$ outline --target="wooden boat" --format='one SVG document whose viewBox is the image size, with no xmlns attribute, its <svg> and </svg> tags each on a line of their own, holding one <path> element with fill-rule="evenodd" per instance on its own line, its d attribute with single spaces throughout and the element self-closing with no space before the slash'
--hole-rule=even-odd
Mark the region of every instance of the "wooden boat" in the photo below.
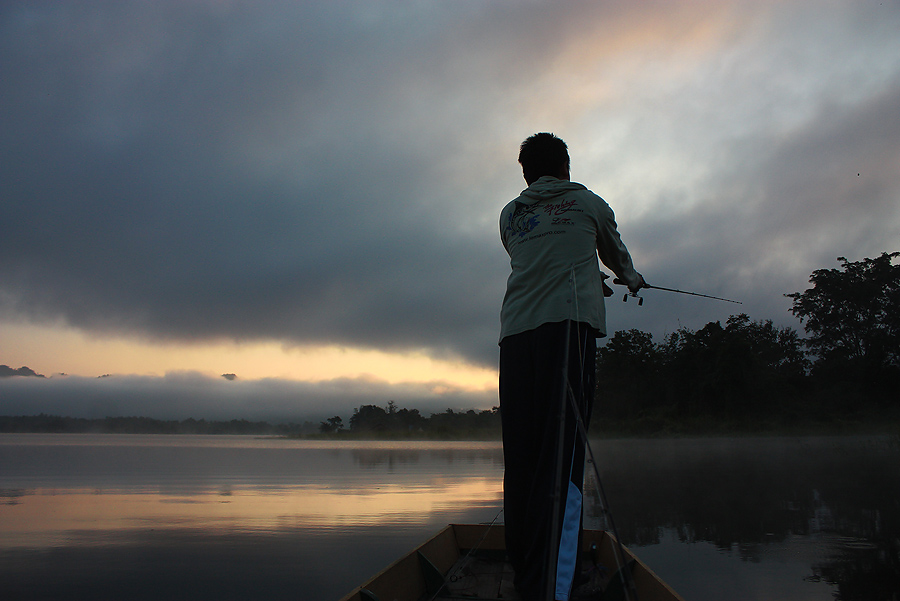
<svg viewBox="0 0 900 601">
<path fill-rule="evenodd" d="M 446 527 L 429 540 L 389 566 L 340 601 L 432 601 L 452 599 L 488 599 L 505 601 L 519 599 L 512 585 L 512 571 L 505 559 L 504 525 L 462 525 L 454 524 Z M 643 601 L 683 601 L 681 597 L 667 585 L 625 547 L 619 545 L 608 532 L 585 530 L 582 568 L 588 579 L 572 595 L 571 600 L 632 599 Z M 633 579 L 633 587 L 624 585 L 617 567 L 617 548 L 621 549 Z M 633 592 L 627 596 L 623 588 Z"/>
</svg>

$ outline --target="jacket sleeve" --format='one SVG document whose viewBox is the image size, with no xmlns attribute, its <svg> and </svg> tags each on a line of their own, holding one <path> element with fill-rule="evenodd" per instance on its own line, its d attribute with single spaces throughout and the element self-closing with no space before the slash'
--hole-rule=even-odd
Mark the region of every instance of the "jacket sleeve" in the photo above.
<svg viewBox="0 0 900 601">
<path fill-rule="evenodd" d="M 504 224 L 505 210 L 501 212 L 499 220 L 499 231 L 501 242 L 503 246 L 507 253 L 509 253 L 509 250 L 504 229 Z"/>
<path fill-rule="evenodd" d="M 640 276 L 634 269 L 631 257 L 618 232 L 613 210 L 602 200 L 602 208 L 598 220 L 597 249 L 600 260 L 607 267 L 612 270 L 617 277 L 631 289 L 640 282 Z"/>
</svg>

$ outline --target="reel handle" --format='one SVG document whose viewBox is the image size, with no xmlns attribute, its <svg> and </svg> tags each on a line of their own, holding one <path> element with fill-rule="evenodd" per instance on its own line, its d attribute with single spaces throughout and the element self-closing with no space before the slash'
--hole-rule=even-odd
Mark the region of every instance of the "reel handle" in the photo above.
<svg viewBox="0 0 900 601">
<path fill-rule="evenodd" d="M 643 302 L 643 298 L 639 296 L 637 291 L 633 292 L 627 292 L 623 298 L 623 302 L 627 302 L 629 296 L 638 299 L 638 305 L 642 306 Z M 614 284 L 619 285 L 627 285 L 618 278 L 615 278 L 613 281 Z M 643 287 L 650 287 L 645 282 Z"/>
<path fill-rule="evenodd" d="M 630 293 L 626 293 L 623 297 L 623 302 L 627 302 L 629 297 L 630 296 L 634 298 L 638 299 L 638 305 L 642 307 L 643 301 L 643 297 L 638 296 L 638 292 L 628 292 Z"/>
</svg>

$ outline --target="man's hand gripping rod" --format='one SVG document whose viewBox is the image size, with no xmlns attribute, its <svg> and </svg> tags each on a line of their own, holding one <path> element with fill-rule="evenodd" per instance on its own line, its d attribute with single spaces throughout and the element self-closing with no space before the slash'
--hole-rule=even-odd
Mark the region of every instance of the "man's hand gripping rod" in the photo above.
<svg viewBox="0 0 900 601">
<path fill-rule="evenodd" d="M 642 288 L 659 290 L 701 297 L 738 304 L 742 304 L 741 302 L 729 299 L 693 292 L 651 285 L 644 282 Z M 639 296 L 637 291 L 626 293 L 623 298 L 623 302 L 627 302 L 629 296 L 637 298 L 639 306 L 643 304 L 643 298 Z M 620 279 L 614 279 L 612 283 L 619 285 L 625 285 Z"/>
</svg>

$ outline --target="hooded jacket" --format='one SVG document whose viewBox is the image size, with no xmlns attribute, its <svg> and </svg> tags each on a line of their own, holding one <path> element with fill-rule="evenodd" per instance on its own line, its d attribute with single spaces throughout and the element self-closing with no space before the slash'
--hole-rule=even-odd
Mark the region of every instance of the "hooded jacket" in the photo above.
<svg viewBox="0 0 900 601">
<path fill-rule="evenodd" d="M 501 310 L 501 338 L 533 329 L 545 323 L 573 320 L 587 323 L 605 337 L 606 333 L 603 280 L 597 258 L 630 288 L 640 281 L 630 256 L 618 233 L 613 211 L 605 201 L 580 184 L 545 175 L 533 183 L 502 210 L 499 224 L 502 243 L 510 257 L 511 272 Z"/>
</svg>

